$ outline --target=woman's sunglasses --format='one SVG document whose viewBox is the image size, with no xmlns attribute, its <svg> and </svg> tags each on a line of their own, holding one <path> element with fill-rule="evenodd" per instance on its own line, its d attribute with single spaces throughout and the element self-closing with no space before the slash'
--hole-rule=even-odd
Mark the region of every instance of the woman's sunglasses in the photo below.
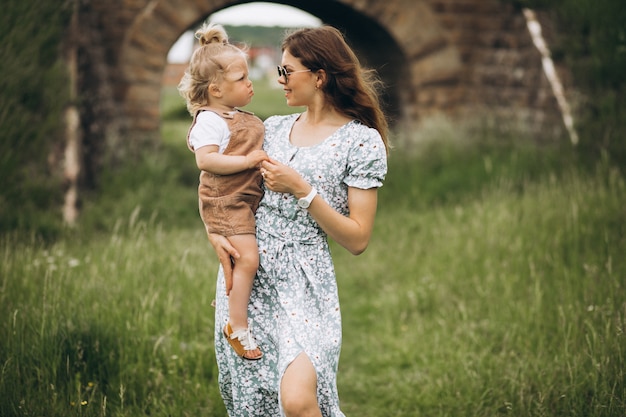
<svg viewBox="0 0 626 417">
<path fill-rule="evenodd" d="M 289 79 L 289 75 L 300 72 L 307 72 L 311 71 L 311 69 L 301 70 L 292 71 L 288 71 L 282 66 L 277 66 L 278 76 L 279 77 L 284 77 L 286 83 L 288 83 Z"/>
</svg>

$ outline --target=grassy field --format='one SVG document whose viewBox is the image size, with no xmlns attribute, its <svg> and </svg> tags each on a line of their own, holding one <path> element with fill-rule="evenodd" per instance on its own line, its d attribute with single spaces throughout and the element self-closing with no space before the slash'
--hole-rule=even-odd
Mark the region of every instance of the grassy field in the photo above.
<svg viewBox="0 0 626 417">
<path fill-rule="evenodd" d="M 626 185 L 623 174 L 608 158 L 591 161 L 567 146 L 535 146 L 483 138 L 460 141 L 444 136 L 415 147 L 410 158 L 399 149 L 392 152 L 388 180 L 380 192 L 379 212 L 372 241 L 366 253 L 355 258 L 333 243 L 344 321 L 344 341 L 338 379 L 342 407 L 347 416 L 386 417 L 441 416 L 460 417 L 525 416 L 624 417 L 626 411 Z M 86 201 L 81 227 L 53 243 L 20 234 L 0 237 L 0 416 L 226 416 L 218 391 L 212 338 L 214 285 L 217 264 L 204 235 L 197 212 L 196 197 L 197 174 L 192 155 L 185 147 L 184 138 L 189 121 L 166 115 L 181 114 L 175 98 L 166 99 L 163 147 L 140 163 L 105 177 L 101 191 Z"/>
</svg>

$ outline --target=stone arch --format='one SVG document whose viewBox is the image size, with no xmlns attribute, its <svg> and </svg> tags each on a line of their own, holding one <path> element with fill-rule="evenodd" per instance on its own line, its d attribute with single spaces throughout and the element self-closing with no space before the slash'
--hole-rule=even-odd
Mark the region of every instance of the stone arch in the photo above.
<svg viewBox="0 0 626 417">
<path fill-rule="evenodd" d="M 415 105 L 420 87 L 430 82 L 455 79 L 458 75 L 460 64 L 455 48 L 446 40 L 444 30 L 438 26 L 436 18 L 425 3 L 413 3 L 407 8 L 390 7 L 387 2 L 365 2 L 352 0 L 343 1 L 294 1 L 282 3 L 300 8 L 341 29 L 366 66 L 376 69 L 386 85 L 385 106 L 393 124 L 417 118 L 420 109 Z M 121 82 L 124 86 L 120 97 L 126 120 L 126 129 L 136 137 L 141 134 L 150 137 L 158 134 L 160 124 L 159 105 L 162 76 L 169 49 L 183 32 L 215 12 L 235 4 L 227 1 L 162 0 L 150 2 L 138 13 L 126 32 L 122 44 L 119 62 Z"/>
<path fill-rule="evenodd" d="M 548 126 L 555 137 L 562 132 L 558 107 L 541 68 L 541 58 L 532 44 L 522 13 L 510 3 L 498 0 L 318 0 L 282 0 L 278 3 L 296 7 L 340 28 L 366 65 L 377 69 L 387 86 L 386 103 L 392 126 L 413 128 L 423 120 L 442 114 L 458 121 L 487 119 L 496 126 L 520 124 L 530 131 L 546 134 Z M 159 138 L 161 81 L 169 49 L 183 32 L 217 11 L 247 1 L 201 0 L 145 0 L 141 2 L 125 2 L 121 9 L 107 0 L 99 0 L 93 3 L 95 11 L 114 23 L 110 25 L 105 21 L 103 30 L 108 53 L 113 57 L 111 83 L 115 89 L 115 98 L 124 132 L 134 140 Z"/>
<path fill-rule="evenodd" d="M 121 101 L 127 117 L 127 131 L 150 138 L 158 135 L 160 124 L 159 106 L 163 71 L 167 63 L 167 52 L 183 32 L 217 10 L 228 6 L 227 2 L 198 2 L 191 0 L 150 1 L 137 15 L 124 36 L 121 49 L 119 65 L 122 78 L 121 82 L 124 86 Z"/>
</svg>

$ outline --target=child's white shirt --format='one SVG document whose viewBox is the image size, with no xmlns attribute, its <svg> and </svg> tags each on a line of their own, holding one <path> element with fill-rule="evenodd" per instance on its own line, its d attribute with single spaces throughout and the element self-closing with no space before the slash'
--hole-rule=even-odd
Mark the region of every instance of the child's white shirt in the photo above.
<svg viewBox="0 0 626 417">
<path fill-rule="evenodd" d="M 217 145 L 219 148 L 218 152 L 221 154 L 226 148 L 229 142 L 230 136 L 230 131 L 226 122 L 224 119 L 212 111 L 202 111 L 196 118 L 196 122 L 191 130 L 189 140 L 191 146 L 195 151 L 202 147 L 210 145 Z"/>
</svg>

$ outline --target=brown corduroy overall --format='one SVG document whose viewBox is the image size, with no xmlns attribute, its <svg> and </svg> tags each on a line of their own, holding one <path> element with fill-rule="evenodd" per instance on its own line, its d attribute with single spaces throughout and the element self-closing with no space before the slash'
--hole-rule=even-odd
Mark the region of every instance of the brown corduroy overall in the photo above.
<svg viewBox="0 0 626 417">
<path fill-rule="evenodd" d="M 261 186 L 262 178 L 258 169 L 255 168 L 229 175 L 221 175 L 210 173 L 204 170 L 200 173 L 198 190 L 200 215 L 205 225 L 207 233 L 215 233 L 227 236 L 256 233 L 254 215 L 258 206 L 263 193 Z M 229 142 L 223 154 L 228 155 L 246 155 L 254 150 L 262 149 L 264 134 L 264 126 L 262 121 L 252 113 L 237 109 L 233 112 L 216 113 L 226 121 L 230 131 L 230 137 Z M 196 114 L 187 136 L 187 143 L 190 150 L 194 151 L 189 141 L 190 132 L 196 122 L 198 114 L 202 111 L 213 111 L 202 108 Z"/>
</svg>

